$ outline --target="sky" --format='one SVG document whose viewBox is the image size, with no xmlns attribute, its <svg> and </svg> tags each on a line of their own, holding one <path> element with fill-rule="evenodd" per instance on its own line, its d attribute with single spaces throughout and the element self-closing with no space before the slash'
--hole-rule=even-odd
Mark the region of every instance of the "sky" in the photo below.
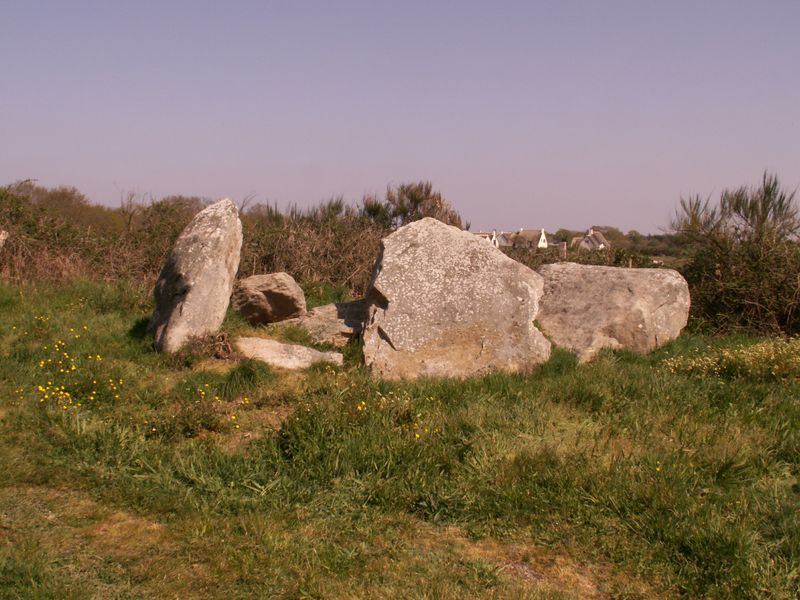
<svg viewBox="0 0 800 600">
<path fill-rule="evenodd" d="M 229 1 L 0 1 L 0 185 L 31 177 L 44 186 L 74 185 L 94 202 L 116 206 L 127 191 L 154 198 L 177 194 L 306 207 L 340 195 L 353 202 L 404 182 L 430 180 L 474 229 L 579 228 L 605 224 L 652 234 L 666 227 L 681 197 L 696 194 L 715 197 L 725 188 L 757 184 L 765 170 L 777 174 L 787 189 L 800 185 L 800 0 L 544 1 Z"/>
</svg>

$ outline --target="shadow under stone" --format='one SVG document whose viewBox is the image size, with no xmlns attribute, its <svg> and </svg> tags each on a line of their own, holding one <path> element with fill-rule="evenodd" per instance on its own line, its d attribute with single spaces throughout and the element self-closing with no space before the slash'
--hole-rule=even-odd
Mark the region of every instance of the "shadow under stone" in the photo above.
<svg viewBox="0 0 800 600">
<path fill-rule="evenodd" d="M 131 327 L 127 333 L 128 337 L 132 339 L 139 340 L 144 340 L 148 335 L 148 326 L 150 319 L 149 317 L 143 317 L 135 322 L 135 324 Z"/>
</svg>

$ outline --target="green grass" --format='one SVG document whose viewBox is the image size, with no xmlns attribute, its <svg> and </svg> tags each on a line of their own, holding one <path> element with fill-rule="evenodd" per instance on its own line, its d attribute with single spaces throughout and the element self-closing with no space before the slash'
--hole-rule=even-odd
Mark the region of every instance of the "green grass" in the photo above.
<svg viewBox="0 0 800 600">
<path fill-rule="evenodd" d="M 557 350 L 549 362 L 529 375 L 493 375 L 474 380 L 389 383 L 371 380 L 357 362 L 358 344 L 350 346 L 345 368 L 315 368 L 298 377 L 256 363 L 213 360 L 197 352 L 188 361 L 155 354 L 142 330 L 150 303 L 121 286 L 81 283 L 62 287 L 0 287 L 0 598 L 280 597 L 529 598 L 637 597 L 792 598 L 800 595 L 800 387 L 795 376 L 779 380 L 674 372 L 669 361 L 761 341 L 742 338 L 685 337 L 647 357 L 605 352 L 594 363 L 579 367 L 571 354 Z M 234 318 L 223 326 L 231 336 L 246 329 Z"/>
<path fill-rule="evenodd" d="M 327 304 L 338 302 L 343 302 L 348 300 L 348 290 L 343 286 L 333 286 L 327 283 L 320 282 L 308 283 L 302 286 L 307 303 L 308 310 Z"/>
</svg>

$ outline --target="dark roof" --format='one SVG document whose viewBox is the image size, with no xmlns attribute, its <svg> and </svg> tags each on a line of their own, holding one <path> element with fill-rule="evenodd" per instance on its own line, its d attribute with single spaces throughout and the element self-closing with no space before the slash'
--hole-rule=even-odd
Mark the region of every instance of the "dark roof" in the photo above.
<svg viewBox="0 0 800 600">
<path fill-rule="evenodd" d="M 544 230 L 540 229 L 523 229 L 506 235 L 514 245 L 518 246 L 529 247 L 538 245 L 541 234 Z M 548 244 L 554 243 L 551 235 L 544 232 Z"/>
<path fill-rule="evenodd" d="M 512 246 L 513 244 L 512 234 L 506 233 L 500 233 L 497 237 L 499 245 L 503 247 Z"/>
<path fill-rule="evenodd" d="M 605 237 L 602 232 L 598 231 L 592 231 L 594 232 L 587 236 L 587 238 L 591 239 L 596 249 L 605 248 L 610 248 L 610 244 Z"/>
<path fill-rule="evenodd" d="M 570 248 L 581 248 L 591 250 L 610 249 L 611 245 L 605 237 L 603 233 L 592 229 L 583 236 L 579 236 L 573 237 L 570 243 Z"/>
</svg>

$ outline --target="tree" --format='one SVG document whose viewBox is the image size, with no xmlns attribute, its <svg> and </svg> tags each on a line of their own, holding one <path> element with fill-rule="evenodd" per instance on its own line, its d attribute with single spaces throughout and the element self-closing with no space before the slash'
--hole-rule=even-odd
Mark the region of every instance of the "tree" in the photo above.
<svg viewBox="0 0 800 600">
<path fill-rule="evenodd" d="M 557 242 L 566 242 L 568 245 L 574 237 L 581 236 L 585 233 L 581 231 L 570 230 L 563 228 L 559 228 L 553 236 L 553 240 Z"/>
</svg>

